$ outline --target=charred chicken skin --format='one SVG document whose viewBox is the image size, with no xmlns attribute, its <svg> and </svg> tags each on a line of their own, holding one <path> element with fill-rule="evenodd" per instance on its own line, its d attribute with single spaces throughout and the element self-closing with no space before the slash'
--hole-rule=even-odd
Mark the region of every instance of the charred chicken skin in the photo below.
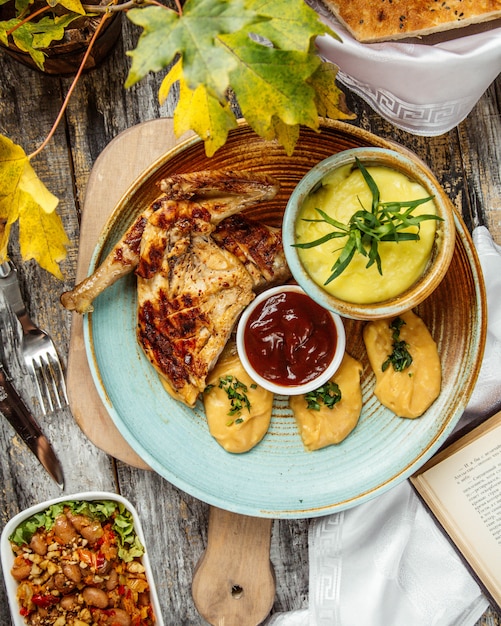
<svg viewBox="0 0 501 626">
<path fill-rule="evenodd" d="M 135 221 L 92 275 L 61 296 L 64 308 L 82 313 L 91 311 L 93 299 L 122 276 L 135 271 L 137 278 L 138 308 L 137 339 L 167 390 L 173 397 L 192 407 L 205 387 L 207 375 L 214 366 L 229 338 L 239 314 L 255 296 L 255 292 L 268 284 L 285 281 L 289 274 L 283 251 L 280 230 L 249 220 L 239 213 L 242 209 L 275 196 L 278 190 L 278 183 L 269 176 L 248 172 L 224 171 L 207 171 L 169 177 L 160 182 L 162 193 Z"/>
<path fill-rule="evenodd" d="M 184 201 L 169 201 L 160 212 L 155 212 L 146 225 L 141 244 L 140 262 L 137 269 L 138 309 L 138 340 L 149 360 L 162 377 L 163 384 L 174 397 L 192 407 L 204 388 L 207 375 L 216 362 L 230 335 L 236 319 L 243 309 L 254 297 L 252 279 L 241 262 L 233 255 L 217 245 L 210 236 L 215 226 L 210 222 L 210 213 L 200 205 Z M 166 226 L 173 214 L 178 216 L 170 227 Z"/>
<path fill-rule="evenodd" d="M 216 226 L 212 236 L 219 246 L 226 249 L 242 261 L 254 281 L 254 291 L 258 292 L 266 288 L 286 282 L 291 277 L 283 249 L 281 229 L 272 227 L 249 219 L 240 214 L 235 214 L 225 219 Z"/>
</svg>

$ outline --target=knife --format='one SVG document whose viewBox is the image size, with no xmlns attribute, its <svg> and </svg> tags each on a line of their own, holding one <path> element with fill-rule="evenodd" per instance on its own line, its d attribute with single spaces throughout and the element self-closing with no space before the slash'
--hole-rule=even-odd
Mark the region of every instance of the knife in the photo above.
<svg viewBox="0 0 501 626">
<path fill-rule="evenodd" d="M 4 367 L 0 363 L 0 410 L 26 444 L 36 456 L 42 465 L 62 490 L 64 487 L 64 477 L 62 467 L 49 442 L 23 401 L 7 377 Z"/>
</svg>

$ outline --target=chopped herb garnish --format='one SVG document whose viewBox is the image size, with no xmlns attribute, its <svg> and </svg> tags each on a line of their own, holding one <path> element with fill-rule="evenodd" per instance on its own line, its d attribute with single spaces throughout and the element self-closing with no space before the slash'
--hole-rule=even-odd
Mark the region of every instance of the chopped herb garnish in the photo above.
<svg viewBox="0 0 501 626">
<path fill-rule="evenodd" d="M 238 419 L 228 421 L 225 425 L 229 426 L 242 423 L 244 419 L 241 415 L 242 410 L 246 409 L 250 413 L 251 404 L 247 395 L 248 389 L 247 385 L 243 383 L 237 378 L 231 375 L 219 377 L 218 388 L 223 389 L 226 393 L 230 402 L 230 411 L 226 414 L 231 417 L 238 414 Z M 214 387 L 214 383 L 206 386 L 204 392 L 207 393 Z M 254 389 L 258 386 L 254 383 L 250 385 L 250 389 Z"/>
<path fill-rule="evenodd" d="M 413 215 L 412 213 L 416 207 L 433 199 L 433 196 L 414 200 L 402 201 L 380 202 L 380 191 L 374 179 L 357 157 L 356 166 L 362 174 L 372 194 L 372 203 L 370 211 L 364 208 L 360 200 L 361 209 L 353 213 L 347 225 L 332 218 L 321 209 L 316 208 L 322 219 L 302 219 L 308 222 L 323 222 L 332 226 L 335 230 L 312 242 L 292 244 L 297 248 L 308 249 L 325 243 L 333 239 L 347 237 L 347 241 L 344 245 L 339 256 L 331 269 L 332 273 L 324 283 L 326 285 L 339 276 L 346 268 L 353 258 L 356 252 L 368 258 L 367 268 L 376 263 L 379 273 L 383 275 L 381 260 L 378 248 L 380 242 L 397 242 L 416 240 L 420 239 L 419 233 L 421 222 L 429 220 L 443 221 L 441 217 L 431 214 Z M 405 230 L 411 227 L 417 227 L 417 232 L 409 232 Z"/>
<path fill-rule="evenodd" d="M 313 410 L 320 411 L 322 404 L 328 408 L 331 409 L 341 400 L 342 396 L 341 392 L 336 382 L 329 381 L 312 392 L 305 394 L 305 398 L 307 402 L 307 408 Z"/>
<path fill-rule="evenodd" d="M 399 317 L 397 317 L 391 322 L 389 327 L 393 331 L 392 336 L 393 342 L 392 346 L 393 350 L 386 360 L 382 363 L 382 371 L 384 372 L 391 364 L 396 372 L 401 372 L 410 366 L 413 360 L 411 355 L 408 350 L 409 345 L 405 341 L 400 339 L 400 332 L 401 328 L 406 322 Z"/>
</svg>

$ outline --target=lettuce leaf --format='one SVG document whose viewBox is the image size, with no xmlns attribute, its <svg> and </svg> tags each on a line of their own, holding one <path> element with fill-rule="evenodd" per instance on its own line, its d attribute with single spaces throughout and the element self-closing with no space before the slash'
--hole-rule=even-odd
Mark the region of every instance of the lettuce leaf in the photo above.
<svg viewBox="0 0 501 626">
<path fill-rule="evenodd" d="M 69 507 L 75 514 L 81 514 L 103 522 L 109 519 L 113 521 L 112 528 L 118 537 L 119 549 L 118 554 L 123 561 L 128 562 L 143 555 L 144 548 L 135 531 L 133 518 L 131 513 L 122 503 L 109 500 L 100 500 L 96 501 L 67 501 L 52 505 L 45 510 L 30 517 L 20 524 L 10 536 L 9 540 L 18 545 L 29 544 L 33 535 L 38 529 L 43 527 L 47 531 L 51 530 L 56 518 L 63 513 L 65 507 Z"/>
</svg>

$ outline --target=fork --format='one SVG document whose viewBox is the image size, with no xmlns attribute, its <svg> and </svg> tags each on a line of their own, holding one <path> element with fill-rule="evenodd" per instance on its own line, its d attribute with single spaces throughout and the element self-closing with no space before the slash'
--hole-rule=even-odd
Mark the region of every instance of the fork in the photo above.
<svg viewBox="0 0 501 626">
<path fill-rule="evenodd" d="M 22 327 L 23 334 L 22 341 L 22 352 L 26 367 L 34 382 L 40 406 L 44 414 L 55 410 L 64 408 L 68 403 L 66 387 L 63 371 L 59 357 L 52 339 L 45 331 L 36 326 L 29 316 L 20 291 L 17 270 L 11 262 L 0 263 L 0 286 L 3 290 L 6 298 L 16 315 Z"/>
</svg>

